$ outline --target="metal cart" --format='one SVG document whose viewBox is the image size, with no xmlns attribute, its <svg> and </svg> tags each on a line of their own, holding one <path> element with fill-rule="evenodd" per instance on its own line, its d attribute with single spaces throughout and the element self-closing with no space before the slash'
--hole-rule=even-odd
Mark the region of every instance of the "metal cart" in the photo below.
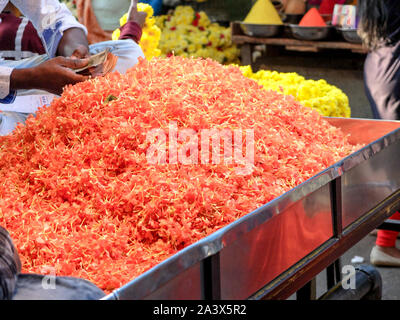
<svg viewBox="0 0 400 320">
<path fill-rule="evenodd" d="M 286 299 L 296 293 L 299 299 L 313 299 L 314 278 L 323 271 L 327 270 L 328 289 L 334 290 L 340 280 L 340 256 L 376 228 L 397 228 L 393 224 L 383 225 L 391 215 L 400 208 L 400 173 L 398 161 L 400 157 L 400 122 L 393 121 L 335 118 L 325 118 L 333 125 L 339 127 L 346 133 L 350 134 L 350 142 L 367 144 L 362 149 L 345 158 L 288 192 L 205 238 L 184 249 L 108 295 L 103 299 L 173 299 L 177 300 L 196 299 L 218 300 L 255 299 Z M 373 270 L 369 276 L 367 270 L 359 270 L 358 277 L 367 274 L 367 280 L 373 278 Z M 379 291 L 374 283 L 367 290 Z M 329 298 L 329 293 L 324 297 Z"/>
</svg>

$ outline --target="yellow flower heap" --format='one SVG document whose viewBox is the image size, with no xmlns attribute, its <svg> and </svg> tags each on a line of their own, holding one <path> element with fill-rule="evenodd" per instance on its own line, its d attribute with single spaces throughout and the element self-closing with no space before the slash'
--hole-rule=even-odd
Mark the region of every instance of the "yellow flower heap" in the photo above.
<svg viewBox="0 0 400 320">
<path fill-rule="evenodd" d="M 339 88 L 329 84 L 324 80 L 307 80 L 296 73 L 280 73 L 276 71 L 261 70 L 255 73 L 253 73 L 250 66 L 242 66 L 241 69 L 244 75 L 259 82 L 265 89 L 281 92 L 287 95 L 292 95 L 294 98 L 305 106 L 315 109 L 324 116 L 337 117 L 344 117 L 349 118 L 351 115 L 351 110 L 349 106 L 349 101 L 347 95 L 342 92 Z"/>
<path fill-rule="evenodd" d="M 190 6 L 177 6 L 172 14 L 156 16 L 156 24 L 162 31 L 159 46 L 163 57 L 171 55 L 190 57 L 196 57 L 210 58 L 224 64 L 234 63 L 238 63 L 239 55 L 239 49 L 231 42 L 231 29 L 220 26 L 218 23 L 212 23 L 206 13 L 202 11 L 197 12 Z"/>
<path fill-rule="evenodd" d="M 159 43 L 161 36 L 161 31 L 156 25 L 153 8 L 149 5 L 144 3 L 138 3 L 137 7 L 138 11 L 143 11 L 147 13 L 145 24 L 142 30 L 142 36 L 140 41 L 140 45 L 147 60 L 154 58 L 160 56 L 161 52 L 158 48 Z M 114 40 L 118 40 L 120 33 L 120 29 L 116 29 L 113 33 L 112 38 Z M 122 26 L 127 23 L 127 13 L 120 20 L 120 25 Z"/>
</svg>

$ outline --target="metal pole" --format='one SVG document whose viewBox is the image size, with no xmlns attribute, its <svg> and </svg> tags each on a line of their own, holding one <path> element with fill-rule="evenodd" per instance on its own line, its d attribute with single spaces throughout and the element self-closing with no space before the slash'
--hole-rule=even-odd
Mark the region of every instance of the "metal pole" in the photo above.
<svg viewBox="0 0 400 320">
<path fill-rule="evenodd" d="M 296 299 L 299 301 L 304 301 L 315 300 L 316 298 L 316 278 L 314 278 L 309 282 L 302 288 L 296 293 Z"/>
</svg>

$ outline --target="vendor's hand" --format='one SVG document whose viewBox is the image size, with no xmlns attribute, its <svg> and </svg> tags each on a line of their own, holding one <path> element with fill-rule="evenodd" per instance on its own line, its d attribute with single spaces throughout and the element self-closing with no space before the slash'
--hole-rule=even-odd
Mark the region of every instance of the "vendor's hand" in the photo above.
<svg viewBox="0 0 400 320">
<path fill-rule="evenodd" d="M 147 14 L 146 12 L 140 11 L 137 10 L 137 6 L 138 0 L 131 0 L 131 4 L 128 13 L 128 17 L 127 21 L 131 21 L 135 22 L 142 28 L 144 27 Z"/>
<path fill-rule="evenodd" d="M 71 69 L 79 69 L 84 67 L 88 65 L 89 59 L 71 59 L 63 57 L 56 57 L 41 64 L 34 68 L 34 73 L 40 88 L 52 93 L 59 95 L 61 95 L 64 87 L 70 84 L 75 84 L 84 81 L 88 79 L 88 77 L 77 74 Z"/>
<path fill-rule="evenodd" d="M 56 57 L 45 62 L 33 68 L 21 69 L 14 69 L 11 75 L 10 84 L 11 89 L 15 90 L 22 89 L 39 89 L 47 91 L 54 94 L 61 95 L 65 86 L 71 84 L 75 84 L 87 80 L 88 77 L 77 74 L 71 69 L 78 69 L 87 66 L 89 59 L 71 59 L 63 57 Z"/>
</svg>

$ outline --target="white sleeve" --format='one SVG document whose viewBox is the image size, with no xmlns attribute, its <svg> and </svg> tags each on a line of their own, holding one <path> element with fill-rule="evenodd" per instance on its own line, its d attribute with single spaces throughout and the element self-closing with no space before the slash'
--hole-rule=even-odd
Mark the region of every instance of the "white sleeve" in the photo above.
<svg viewBox="0 0 400 320">
<path fill-rule="evenodd" d="M 87 35 L 87 31 L 86 27 L 79 23 L 69 10 L 65 5 L 56 0 L 11 0 L 12 3 L 20 10 L 22 14 L 29 18 L 41 37 L 47 52 L 50 57 L 54 57 L 56 53 L 59 43 L 65 30 L 75 27 L 83 30 Z"/>
<path fill-rule="evenodd" d="M 13 70 L 13 68 L 2 66 L 0 66 L 0 99 L 4 99 L 5 98 L 9 95 L 10 91 L 10 77 Z"/>
</svg>

